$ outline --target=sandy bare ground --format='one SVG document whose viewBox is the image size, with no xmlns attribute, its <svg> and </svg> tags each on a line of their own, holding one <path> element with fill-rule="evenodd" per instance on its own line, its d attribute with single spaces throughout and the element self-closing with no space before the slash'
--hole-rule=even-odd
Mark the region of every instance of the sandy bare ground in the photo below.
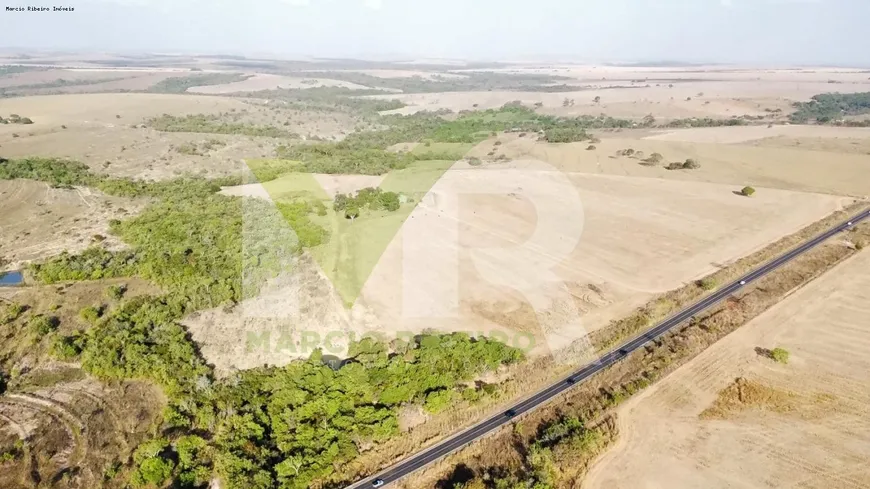
<svg viewBox="0 0 870 489">
<path fill-rule="evenodd" d="M 22 263 L 53 256 L 65 250 L 72 252 L 80 251 L 93 244 L 95 234 L 106 238 L 105 243 L 111 246 L 121 246 L 120 242 L 108 233 L 108 220 L 139 212 L 144 202 L 107 196 L 97 191 L 85 188 L 65 189 L 55 189 L 44 183 L 25 180 L 0 181 L 0 237 L 0 255 L 11 262 L 10 268 L 15 268 Z"/>
<path fill-rule="evenodd" d="M 227 84 L 192 87 L 186 90 L 191 93 L 212 94 L 220 94 L 266 90 L 273 90 L 277 88 L 290 89 L 299 89 L 321 87 L 340 87 L 352 89 L 365 89 L 370 88 L 365 86 L 343 81 L 330 79 L 294 77 L 268 74 L 256 74 L 245 80 Z"/>
<path fill-rule="evenodd" d="M 802 191 L 857 196 L 870 195 L 870 155 L 804 150 L 799 148 L 761 147 L 739 145 L 644 139 L 623 139 L 619 132 L 601 133 L 602 141 L 595 144 L 596 150 L 586 151 L 588 143 L 556 144 L 539 143 L 530 138 L 502 137 L 504 144 L 498 147 L 498 155 L 503 154 L 512 159 L 532 158 L 547 162 L 563 171 L 626 176 L 633 176 L 730 184 L 736 186 L 750 185 Z M 641 165 L 638 159 L 616 156 L 616 152 L 628 148 L 643 152 L 647 156 L 657 152 L 663 156 L 664 163 L 654 167 Z M 688 158 L 696 159 L 701 165 L 700 169 L 672 171 L 664 169 L 663 165 L 669 162 L 684 161 Z M 484 143 L 473 150 L 471 155 L 485 158 L 492 145 Z M 730 128 L 718 128 L 726 139 Z"/>
<path fill-rule="evenodd" d="M 749 324 L 724 339 L 620 409 L 621 441 L 595 465 L 583 487 L 589 488 L 689 488 L 762 487 L 857 488 L 870 486 L 870 467 L 865 463 L 870 457 L 870 360 L 865 353 L 870 342 L 867 292 L 870 288 L 870 254 L 864 251 L 797 292 Z M 728 394 L 738 376 L 766 391 L 766 400 L 746 396 L 742 403 L 732 399 L 726 410 L 717 398 Z M 779 346 L 791 351 L 788 365 L 777 364 L 755 353 L 755 347 L 772 348 Z M 717 409 L 699 416 L 710 407 Z"/>
</svg>

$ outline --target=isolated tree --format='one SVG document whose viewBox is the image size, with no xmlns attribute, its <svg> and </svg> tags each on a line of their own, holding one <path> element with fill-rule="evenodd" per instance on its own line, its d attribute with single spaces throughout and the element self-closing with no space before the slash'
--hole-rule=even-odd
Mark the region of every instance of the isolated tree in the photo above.
<svg viewBox="0 0 870 489">
<path fill-rule="evenodd" d="M 740 193 L 745 196 L 751 196 L 755 193 L 755 189 L 753 187 L 747 186 L 742 189 L 741 189 Z"/>
<path fill-rule="evenodd" d="M 663 156 L 659 153 L 653 153 L 644 161 L 655 164 L 659 163 L 663 160 Z"/>
<path fill-rule="evenodd" d="M 570 103 L 570 99 L 566 98 L 563 101 L 562 106 L 564 107 L 568 107 Z"/>
<path fill-rule="evenodd" d="M 777 347 L 770 351 L 770 355 L 772 359 L 779 363 L 786 364 L 788 363 L 790 355 L 788 351 L 782 348 Z"/>
<path fill-rule="evenodd" d="M 601 99 L 601 97 L 600 96 L 596 96 L 595 98 L 594 96 L 593 102 L 597 104 L 600 103 Z"/>
<path fill-rule="evenodd" d="M 586 149 L 587 151 L 591 151 L 596 149 L 596 146 L 594 145 L 588 145 Z"/>
<path fill-rule="evenodd" d="M 695 169 L 700 168 L 700 164 L 695 159 L 689 158 L 690 159 L 686 159 L 686 160 L 682 166 L 682 168 L 687 169 Z"/>
<path fill-rule="evenodd" d="M 345 218 L 352 220 L 360 216 L 360 210 L 358 205 L 355 201 L 351 203 L 349 203 L 345 209 Z"/>
</svg>

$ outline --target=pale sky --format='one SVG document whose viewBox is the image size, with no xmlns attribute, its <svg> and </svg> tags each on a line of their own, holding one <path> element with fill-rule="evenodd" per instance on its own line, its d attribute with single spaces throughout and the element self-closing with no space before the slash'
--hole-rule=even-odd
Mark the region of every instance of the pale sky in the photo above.
<svg viewBox="0 0 870 489">
<path fill-rule="evenodd" d="M 3 0 L 0 4 L 0 47 L 111 51 L 147 51 L 301 55 L 323 57 L 404 58 L 429 57 L 499 60 L 541 58 L 598 62 L 651 60 L 767 64 L 819 64 L 870 66 L 870 0 L 241 0 Z M 75 12 L 5 12 L 5 6 L 56 5 L 75 7 Z"/>
</svg>

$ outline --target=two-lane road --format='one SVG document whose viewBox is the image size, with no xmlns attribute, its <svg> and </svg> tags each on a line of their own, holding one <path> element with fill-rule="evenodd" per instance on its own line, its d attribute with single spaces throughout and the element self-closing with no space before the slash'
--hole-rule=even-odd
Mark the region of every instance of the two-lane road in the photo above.
<svg viewBox="0 0 870 489">
<path fill-rule="evenodd" d="M 863 220 L 870 218 L 870 210 L 864 212 L 774 259 L 665 320 L 646 332 L 609 352 L 577 371 L 511 407 L 504 412 L 483 421 L 429 448 L 398 463 L 376 475 L 351 485 L 348 489 L 360 489 L 370 487 L 383 487 L 465 446 L 513 420 L 519 416 L 538 407 L 600 371 L 611 366 L 632 352 L 663 335 L 675 327 L 723 300 L 741 288 L 755 281 L 839 233 L 849 229 Z M 375 481 L 383 484 L 374 485 Z"/>
</svg>

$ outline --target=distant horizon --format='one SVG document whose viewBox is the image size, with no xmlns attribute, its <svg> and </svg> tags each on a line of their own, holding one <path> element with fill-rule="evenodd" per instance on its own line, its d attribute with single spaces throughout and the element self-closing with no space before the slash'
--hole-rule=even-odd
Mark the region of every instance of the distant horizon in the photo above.
<svg viewBox="0 0 870 489">
<path fill-rule="evenodd" d="M 682 63 L 707 63 L 759 66 L 825 66 L 864 67 L 870 64 L 865 22 L 870 16 L 870 1 L 857 0 L 586 0 L 579 2 L 540 0 L 532 4 L 516 0 L 305 0 L 252 0 L 243 5 L 231 0 L 67 0 L 73 11 L 20 12 L 0 10 L 0 27 L 5 43 L 29 49 L 58 49 L 95 52 L 267 53 L 271 56 L 366 59 L 427 58 L 478 60 L 571 60 L 587 63 L 622 63 L 673 60 Z M 54 7 L 56 0 L 29 0 L 26 5 Z"/>
<path fill-rule="evenodd" d="M 488 63 L 509 65 L 542 63 L 587 66 L 634 67 L 641 68 L 683 68 L 713 66 L 759 67 L 785 69 L 792 68 L 815 68 L 870 69 L 870 61 L 864 64 L 824 63 L 762 63 L 754 62 L 671 59 L 636 59 L 594 60 L 543 54 L 539 55 L 517 56 L 512 59 L 504 58 L 470 57 L 444 57 L 422 54 L 396 54 L 341 56 L 319 56 L 290 53 L 259 52 L 255 51 L 197 50 L 166 51 L 157 49 L 103 50 L 82 50 L 58 48 L 30 48 L 18 46 L 0 46 L 0 55 L 13 54 L 26 56 L 35 55 L 48 57 L 52 55 L 102 55 L 123 57 L 130 56 L 175 58 L 205 56 L 217 58 L 236 58 L 253 61 L 261 60 L 314 62 L 321 61 L 356 61 L 377 63 L 434 64 L 438 62 Z"/>
</svg>

